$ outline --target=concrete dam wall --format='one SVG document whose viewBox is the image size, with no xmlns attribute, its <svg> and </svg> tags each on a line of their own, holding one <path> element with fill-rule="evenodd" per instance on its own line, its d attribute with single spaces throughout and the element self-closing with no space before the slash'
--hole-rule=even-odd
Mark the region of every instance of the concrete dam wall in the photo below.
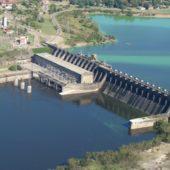
<svg viewBox="0 0 170 170">
<path fill-rule="evenodd" d="M 106 95 L 118 100 L 129 105 L 130 106 L 135 108 L 143 112 L 150 114 L 157 114 L 164 113 L 168 112 L 168 111 L 170 107 L 170 96 L 168 91 L 156 86 L 149 83 L 132 76 L 123 73 L 118 71 L 119 70 L 114 70 L 108 65 L 93 58 L 87 57 L 77 54 L 78 55 L 72 54 L 62 49 L 56 48 L 58 47 L 53 48 L 52 56 L 53 55 L 63 60 L 71 63 L 75 65 L 91 72 L 93 72 L 94 76 L 94 82 L 101 82 L 104 78 L 105 76 L 105 82 L 103 83 L 102 92 Z"/>
</svg>

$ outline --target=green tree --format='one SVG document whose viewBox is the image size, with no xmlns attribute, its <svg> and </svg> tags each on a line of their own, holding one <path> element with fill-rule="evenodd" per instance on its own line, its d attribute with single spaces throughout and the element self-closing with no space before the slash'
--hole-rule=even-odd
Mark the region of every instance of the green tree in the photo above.
<svg viewBox="0 0 170 170">
<path fill-rule="evenodd" d="M 49 13 L 51 14 L 57 12 L 57 9 L 55 4 L 51 4 L 49 8 Z"/>
</svg>

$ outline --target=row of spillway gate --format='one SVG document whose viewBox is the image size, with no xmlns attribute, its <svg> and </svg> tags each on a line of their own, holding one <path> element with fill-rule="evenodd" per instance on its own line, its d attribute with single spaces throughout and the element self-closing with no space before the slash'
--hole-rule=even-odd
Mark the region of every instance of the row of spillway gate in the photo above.
<svg viewBox="0 0 170 170">
<path fill-rule="evenodd" d="M 55 47 L 52 47 L 53 49 L 52 55 L 65 61 L 82 68 L 91 72 L 93 72 L 94 76 L 94 82 L 99 82 L 104 78 L 102 77 L 106 77 L 105 82 L 102 87 L 101 91 L 106 95 L 118 100 L 142 111 L 143 112 L 150 114 L 157 114 L 164 113 L 168 112 L 168 111 L 170 107 L 170 96 L 168 91 L 159 87 L 156 87 L 156 86 L 132 76 L 130 76 L 126 73 L 122 73 L 122 72 L 117 70 L 113 70 L 111 66 L 107 64 L 91 58 L 78 54 L 72 54 L 66 50 Z"/>
</svg>

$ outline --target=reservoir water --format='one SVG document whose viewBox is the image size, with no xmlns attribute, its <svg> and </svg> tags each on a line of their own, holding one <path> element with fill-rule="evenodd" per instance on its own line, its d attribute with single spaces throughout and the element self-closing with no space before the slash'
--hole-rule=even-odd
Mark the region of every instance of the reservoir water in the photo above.
<svg viewBox="0 0 170 170">
<path fill-rule="evenodd" d="M 18 89 L 9 84 L 0 86 L 0 169 L 7 170 L 46 170 L 52 168 L 59 164 L 65 163 L 69 157 L 82 157 L 86 152 L 93 151 L 112 150 L 116 149 L 122 145 L 134 142 L 151 139 L 155 134 L 149 133 L 132 136 L 128 134 L 127 120 L 132 117 L 140 116 L 140 113 L 116 101 L 113 102 L 101 95 L 97 96 L 85 96 L 80 98 L 76 96 L 62 100 L 56 95 L 55 91 L 44 86 L 35 81 L 32 81 L 33 89 L 32 95 L 29 95 L 24 91 Z M 98 15 L 91 18 L 98 23 L 103 33 L 114 35 L 117 39 L 116 44 L 111 44 L 73 49 L 74 52 L 97 53 L 100 59 L 110 63 L 114 67 L 134 75 L 138 75 L 145 80 L 153 81 L 155 83 L 168 88 L 170 87 L 170 81 L 168 76 L 170 73 L 170 20 L 166 19 L 140 19 L 134 18 L 130 20 L 126 18 L 117 18 L 109 16 Z"/>
<path fill-rule="evenodd" d="M 92 20 L 98 24 L 101 31 L 108 35 L 112 35 L 116 37 L 116 42 L 113 44 L 107 44 L 95 46 L 90 46 L 79 48 L 75 48 L 71 50 L 74 52 L 81 52 L 89 55 L 93 53 L 97 54 L 99 59 L 106 62 L 112 64 L 113 68 L 118 69 L 133 75 L 150 82 L 161 86 L 170 89 L 170 78 L 166 75 L 170 75 L 170 19 L 146 18 L 124 17 L 105 15 L 91 15 Z"/>
</svg>

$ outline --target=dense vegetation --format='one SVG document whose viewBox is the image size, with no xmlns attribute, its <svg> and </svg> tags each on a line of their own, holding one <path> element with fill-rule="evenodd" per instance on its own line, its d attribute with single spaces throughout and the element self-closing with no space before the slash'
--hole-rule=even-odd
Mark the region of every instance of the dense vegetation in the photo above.
<svg viewBox="0 0 170 170">
<path fill-rule="evenodd" d="M 54 27 L 52 23 L 51 24 L 51 19 L 48 14 L 46 16 L 43 12 L 42 3 L 42 1 L 38 0 L 32 0 L 24 1 L 26 0 L 21 0 L 21 3 L 16 5 L 14 5 L 12 12 L 13 16 L 15 16 L 16 21 L 18 20 L 19 22 L 14 24 L 14 29 L 21 33 L 22 35 L 27 33 L 29 27 L 31 27 L 35 29 L 38 29 L 42 31 L 42 33 L 55 35 L 56 32 Z M 51 5 L 49 8 L 49 12 L 50 14 L 57 11 L 54 5 Z"/>
<path fill-rule="evenodd" d="M 39 14 L 40 12 L 40 2 L 35 0 L 31 0 L 27 1 L 22 0 L 20 4 L 16 6 L 17 5 L 13 6 L 13 10 L 12 11 L 13 15 L 19 18 L 20 18 L 20 21 L 23 25 L 27 25 L 35 28 L 39 28 L 38 22 L 42 22 L 43 21 L 42 17 L 41 19 Z M 16 26 L 17 28 L 17 25 Z"/>
<path fill-rule="evenodd" d="M 22 70 L 21 66 L 19 65 L 13 65 L 9 67 L 9 70 L 12 71 L 18 71 Z"/>
<path fill-rule="evenodd" d="M 84 158 L 80 159 L 77 159 L 73 158 L 69 159 L 68 164 L 67 166 L 59 166 L 55 169 L 60 170 L 76 170 L 74 169 L 83 170 L 104 170 L 111 169 L 115 170 L 120 169 L 132 169 L 136 167 L 137 163 L 140 158 L 138 153 L 144 151 L 142 150 L 147 150 L 153 147 L 158 145 L 162 142 L 166 142 L 170 143 L 170 123 L 168 123 L 160 121 L 156 123 L 154 128 L 157 135 L 153 140 L 147 141 L 137 144 L 129 144 L 131 145 L 121 147 L 118 151 L 97 152 L 95 152 L 87 153 Z"/>
<path fill-rule="evenodd" d="M 146 5 L 150 4 L 156 7 L 157 6 L 162 4 L 163 5 L 170 5 L 170 1 L 168 0 L 160 1 L 162 0 L 147 0 L 149 1 L 141 0 L 70 0 L 71 5 L 72 4 L 75 4 L 79 6 L 79 7 L 92 6 L 105 6 L 110 8 L 111 7 L 120 8 L 131 7 L 144 6 L 148 6 Z"/>
</svg>

